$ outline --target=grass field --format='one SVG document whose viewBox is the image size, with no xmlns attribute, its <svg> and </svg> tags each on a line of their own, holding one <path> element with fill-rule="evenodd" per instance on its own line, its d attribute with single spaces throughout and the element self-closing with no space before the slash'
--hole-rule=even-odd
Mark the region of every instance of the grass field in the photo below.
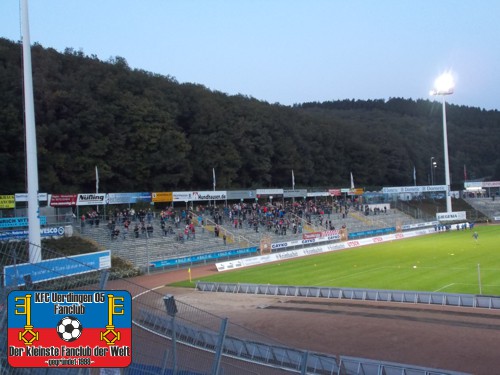
<svg viewBox="0 0 500 375">
<path fill-rule="evenodd" d="M 500 226 L 477 226 L 473 229 L 479 233 L 478 241 L 474 240 L 471 230 L 443 232 L 416 238 L 401 240 L 326 254 L 299 258 L 287 261 L 221 273 L 201 279 L 205 281 L 232 283 L 250 283 L 284 285 L 347 287 L 375 289 L 405 290 L 456 293 L 479 294 L 481 289 L 483 295 L 500 295 Z M 198 280 L 193 279 L 191 285 Z"/>
</svg>

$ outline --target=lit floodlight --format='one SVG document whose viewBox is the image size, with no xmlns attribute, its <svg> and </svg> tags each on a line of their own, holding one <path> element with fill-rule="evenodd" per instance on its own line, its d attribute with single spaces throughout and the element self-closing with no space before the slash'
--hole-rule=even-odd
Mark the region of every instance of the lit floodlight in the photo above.
<svg viewBox="0 0 500 375">
<path fill-rule="evenodd" d="M 449 158 L 448 151 L 447 131 L 446 116 L 446 103 L 445 96 L 448 95 L 453 94 L 454 90 L 454 82 L 453 77 L 448 71 L 440 76 L 436 79 L 434 85 L 434 89 L 429 93 L 432 95 L 442 95 L 443 128 L 444 157 L 445 174 L 446 196 L 446 208 L 448 213 L 454 212 L 452 210 L 450 186 Z M 432 162 L 433 158 L 431 158 L 431 176 L 432 178 L 433 166 Z"/>
<path fill-rule="evenodd" d="M 453 93 L 454 89 L 454 80 L 452 75 L 448 72 L 447 72 L 441 75 L 436 79 L 434 85 L 434 89 L 429 93 L 432 95 L 449 95 Z"/>
</svg>

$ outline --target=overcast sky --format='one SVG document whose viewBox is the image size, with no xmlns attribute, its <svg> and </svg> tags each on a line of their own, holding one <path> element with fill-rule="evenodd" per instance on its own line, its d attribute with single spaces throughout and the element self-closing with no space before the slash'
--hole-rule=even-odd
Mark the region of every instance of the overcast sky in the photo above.
<svg viewBox="0 0 500 375">
<path fill-rule="evenodd" d="M 289 105 L 296 103 L 349 99 L 388 99 L 392 97 L 411 99 L 434 99 L 428 95 L 437 77 L 445 71 L 451 71 L 456 81 L 455 93 L 445 99 L 453 104 L 500 110 L 500 0 L 204 0 L 29 0 L 31 42 L 62 51 L 68 47 L 105 60 L 117 56 L 125 57 L 130 67 L 174 77 L 180 82 L 192 82 L 229 94 L 240 94 L 268 102 Z M 0 0 L 0 37 L 20 41 L 20 0 Z"/>
</svg>

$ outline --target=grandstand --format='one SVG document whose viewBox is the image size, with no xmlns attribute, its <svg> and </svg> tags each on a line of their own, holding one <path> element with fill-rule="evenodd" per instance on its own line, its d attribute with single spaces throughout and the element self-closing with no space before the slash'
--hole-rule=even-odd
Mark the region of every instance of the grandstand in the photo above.
<svg viewBox="0 0 500 375">
<path fill-rule="evenodd" d="M 186 239 L 182 238 L 183 225 L 175 227 L 174 222 L 170 223 L 173 228 L 173 233 L 166 235 L 161 230 L 160 218 L 156 215 L 152 218 L 153 234 L 141 233 L 137 238 L 131 230 L 124 236 L 122 231 L 116 236 L 112 236 L 110 229 L 102 224 L 98 227 L 88 225 L 82 230 L 80 226 L 74 225 L 74 233 L 95 241 L 105 249 L 110 249 L 114 255 L 122 257 L 141 269 L 149 271 L 148 265 L 152 262 L 168 259 L 174 259 L 202 254 L 206 254 L 245 247 L 259 247 L 261 239 L 266 236 L 270 236 L 273 242 L 283 242 L 302 239 L 303 233 L 319 232 L 328 230 L 330 221 L 332 226 L 337 229 L 344 227 L 350 232 L 358 232 L 388 228 L 395 228 L 399 226 L 422 222 L 396 209 L 390 209 L 387 213 L 373 214 L 366 215 L 363 211 L 351 210 L 346 216 L 338 213 L 324 214 L 312 214 L 309 221 L 291 213 L 287 213 L 284 217 L 289 222 L 294 220 L 301 221 L 302 233 L 294 233 L 289 227 L 285 234 L 278 234 L 274 228 L 269 228 L 264 221 L 260 223 L 257 232 L 253 225 L 246 220 L 241 227 L 234 228 L 228 217 L 224 217 L 222 224 L 219 224 L 220 234 L 217 238 L 214 233 L 216 225 L 208 213 L 203 214 L 204 225 L 199 225 L 198 220 L 193 220 L 196 230 L 195 238 Z M 226 243 L 222 240 L 225 233 Z M 131 228 L 136 222 L 132 221 Z"/>
<path fill-rule="evenodd" d="M 462 211 L 466 212 L 467 220 L 475 222 L 488 222 L 490 216 L 490 212 L 498 211 L 500 214 L 500 201 L 497 207 L 495 206 L 495 202 L 490 199 L 471 198 L 471 199 L 454 198 L 452 201 L 453 212 Z M 416 200 L 400 201 L 396 201 L 396 206 L 399 211 L 407 213 L 411 217 L 422 220 L 434 220 L 438 212 L 446 212 L 446 199 L 414 199 Z"/>
<path fill-rule="evenodd" d="M 492 198 L 465 198 L 464 201 L 468 203 L 472 208 L 486 216 L 489 221 L 498 221 L 500 218 L 500 200 Z"/>
</svg>

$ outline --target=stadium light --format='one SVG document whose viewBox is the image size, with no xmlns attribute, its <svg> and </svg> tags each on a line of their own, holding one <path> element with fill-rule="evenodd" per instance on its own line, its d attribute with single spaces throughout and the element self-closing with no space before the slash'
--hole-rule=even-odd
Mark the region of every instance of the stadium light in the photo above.
<svg viewBox="0 0 500 375">
<path fill-rule="evenodd" d="M 430 159 L 430 171 L 431 185 L 434 185 L 434 168 L 437 168 L 437 163 L 433 160 L 436 158 L 432 157 Z"/>
<path fill-rule="evenodd" d="M 450 185 L 449 159 L 448 154 L 447 128 L 446 119 L 446 105 L 445 96 L 453 94 L 454 90 L 454 80 L 452 76 L 448 71 L 440 76 L 436 79 L 434 85 L 434 89 L 429 93 L 434 96 L 438 95 L 442 96 L 443 129 L 444 149 L 445 178 L 446 192 L 446 203 L 447 213 L 452 212 Z"/>
</svg>

